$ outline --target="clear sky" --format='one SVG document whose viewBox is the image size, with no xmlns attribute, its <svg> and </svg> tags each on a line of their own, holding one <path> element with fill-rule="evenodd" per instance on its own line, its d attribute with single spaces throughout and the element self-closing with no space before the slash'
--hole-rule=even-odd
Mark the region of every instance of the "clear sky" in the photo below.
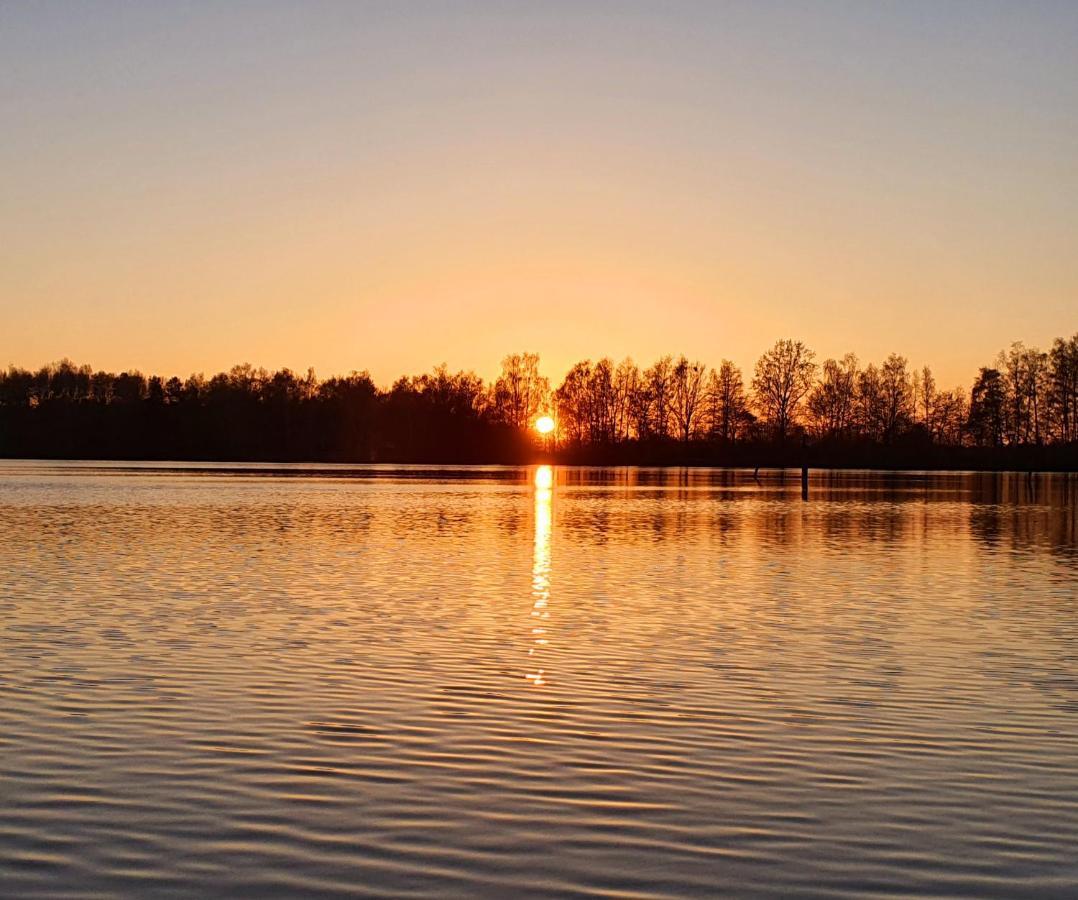
<svg viewBox="0 0 1078 900">
<path fill-rule="evenodd" d="M 555 380 L 577 358 L 630 355 L 643 364 L 666 352 L 751 364 L 778 337 L 800 337 L 823 357 L 853 350 L 868 361 L 898 350 L 948 384 L 965 383 L 1011 339 L 1038 345 L 1078 329 L 1078 3 L 912 2 L 784 3 L 419 2 L 37 3 L 0 0 L 0 364 L 35 366 L 65 356 L 100 367 L 182 374 L 217 371 L 239 361 L 332 373 L 368 368 L 380 383 L 443 362 L 490 376 L 508 351 L 535 350 Z"/>
</svg>

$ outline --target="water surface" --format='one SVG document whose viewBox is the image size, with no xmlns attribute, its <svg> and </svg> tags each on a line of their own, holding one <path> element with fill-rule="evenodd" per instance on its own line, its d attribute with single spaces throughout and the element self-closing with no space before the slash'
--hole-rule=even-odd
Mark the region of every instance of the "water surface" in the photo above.
<svg viewBox="0 0 1078 900">
<path fill-rule="evenodd" d="M 813 474 L 807 501 L 794 474 L 698 470 L 203 466 L 0 462 L 0 892 L 5 896 L 550 896 L 821 895 L 1074 896 L 1078 891 L 1078 482 L 1064 476 Z"/>
</svg>

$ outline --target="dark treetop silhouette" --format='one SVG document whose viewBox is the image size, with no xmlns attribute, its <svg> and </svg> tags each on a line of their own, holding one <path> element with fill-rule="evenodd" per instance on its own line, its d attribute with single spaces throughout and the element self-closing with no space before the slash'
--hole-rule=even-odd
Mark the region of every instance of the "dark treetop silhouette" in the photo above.
<svg viewBox="0 0 1078 900">
<path fill-rule="evenodd" d="M 862 365 L 854 354 L 816 364 L 814 354 L 799 341 L 781 340 L 759 358 L 749 386 L 736 366 L 724 359 L 717 369 L 669 355 L 642 370 L 628 358 L 617 364 L 606 358 L 575 364 L 555 391 L 540 373 L 538 356 L 527 353 L 505 357 L 500 376 L 488 386 L 473 372 L 449 373 L 443 365 L 428 374 L 401 378 L 387 390 L 379 389 L 365 371 L 319 381 L 310 369 L 303 377 L 285 369 L 272 373 L 245 364 L 209 378 L 146 377 L 137 372 L 108 373 L 62 361 L 33 372 L 12 367 L 0 375 L 0 454 L 7 457 L 428 462 L 527 462 L 541 454 L 574 463 L 861 466 L 903 468 L 1078 469 L 1078 337 L 1058 338 L 1047 352 L 1015 344 L 979 372 L 971 390 L 940 390 L 929 368 L 910 372 L 906 358 L 893 354 L 879 364 Z M 538 442 L 531 426 L 544 412 L 556 416 L 557 430 L 551 441 Z"/>
</svg>

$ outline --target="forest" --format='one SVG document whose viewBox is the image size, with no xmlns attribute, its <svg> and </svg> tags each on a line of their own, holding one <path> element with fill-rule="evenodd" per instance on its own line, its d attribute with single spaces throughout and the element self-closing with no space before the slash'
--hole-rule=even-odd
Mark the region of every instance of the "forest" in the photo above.
<svg viewBox="0 0 1078 900">
<path fill-rule="evenodd" d="M 131 371 L 112 373 L 64 360 L 33 371 L 12 367 L 0 373 L 0 457 L 20 458 L 471 463 L 525 463 L 541 459 L 583 464 L 628 464 L 1078 470 L 1078 333 L 1042 350 L 1016 343 L 978 371 L 969 388 L 940 388 L 929 367 L 914 369 L 898 353 L 865 365 L 853 354 L 820 362 L 801 341 L 783 339 L 761 355 L 749 379 L 728 359 L 715 366 L 666 355 L 643 369 L 629 359 L 616 363 L 607 358 L 576 363 L 555 388 L 540 372 L 539 357 L 529 352 L 506 356 L 497 379 L 488 384 L 472 372 L 449 372 L 444 365 L 380 388 L 364 370 L 319 381 L 314 372 L 268 371 L 244 364 L 213 376 L 168 377 Z M 550 436 L 539 436 L 533 424 L 546 414 L 557 424 Z"/>
</svg>

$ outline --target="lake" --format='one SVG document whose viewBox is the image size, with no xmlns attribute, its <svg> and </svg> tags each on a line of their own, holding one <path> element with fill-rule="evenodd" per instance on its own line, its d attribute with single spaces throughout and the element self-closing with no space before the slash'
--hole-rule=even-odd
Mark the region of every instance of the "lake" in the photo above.
<svg viewBox="0 0 1078 900">
<path fill-rule="evenodd" d="M 696 470 L 99 464 L 0 461 L 0 877 L 3 896 L 514 896 L 1076 896 L 1078 885 L 1078 477 L 1053 475 L 812 473 L 806 500 L 797 473 Z"/>
</svg>

